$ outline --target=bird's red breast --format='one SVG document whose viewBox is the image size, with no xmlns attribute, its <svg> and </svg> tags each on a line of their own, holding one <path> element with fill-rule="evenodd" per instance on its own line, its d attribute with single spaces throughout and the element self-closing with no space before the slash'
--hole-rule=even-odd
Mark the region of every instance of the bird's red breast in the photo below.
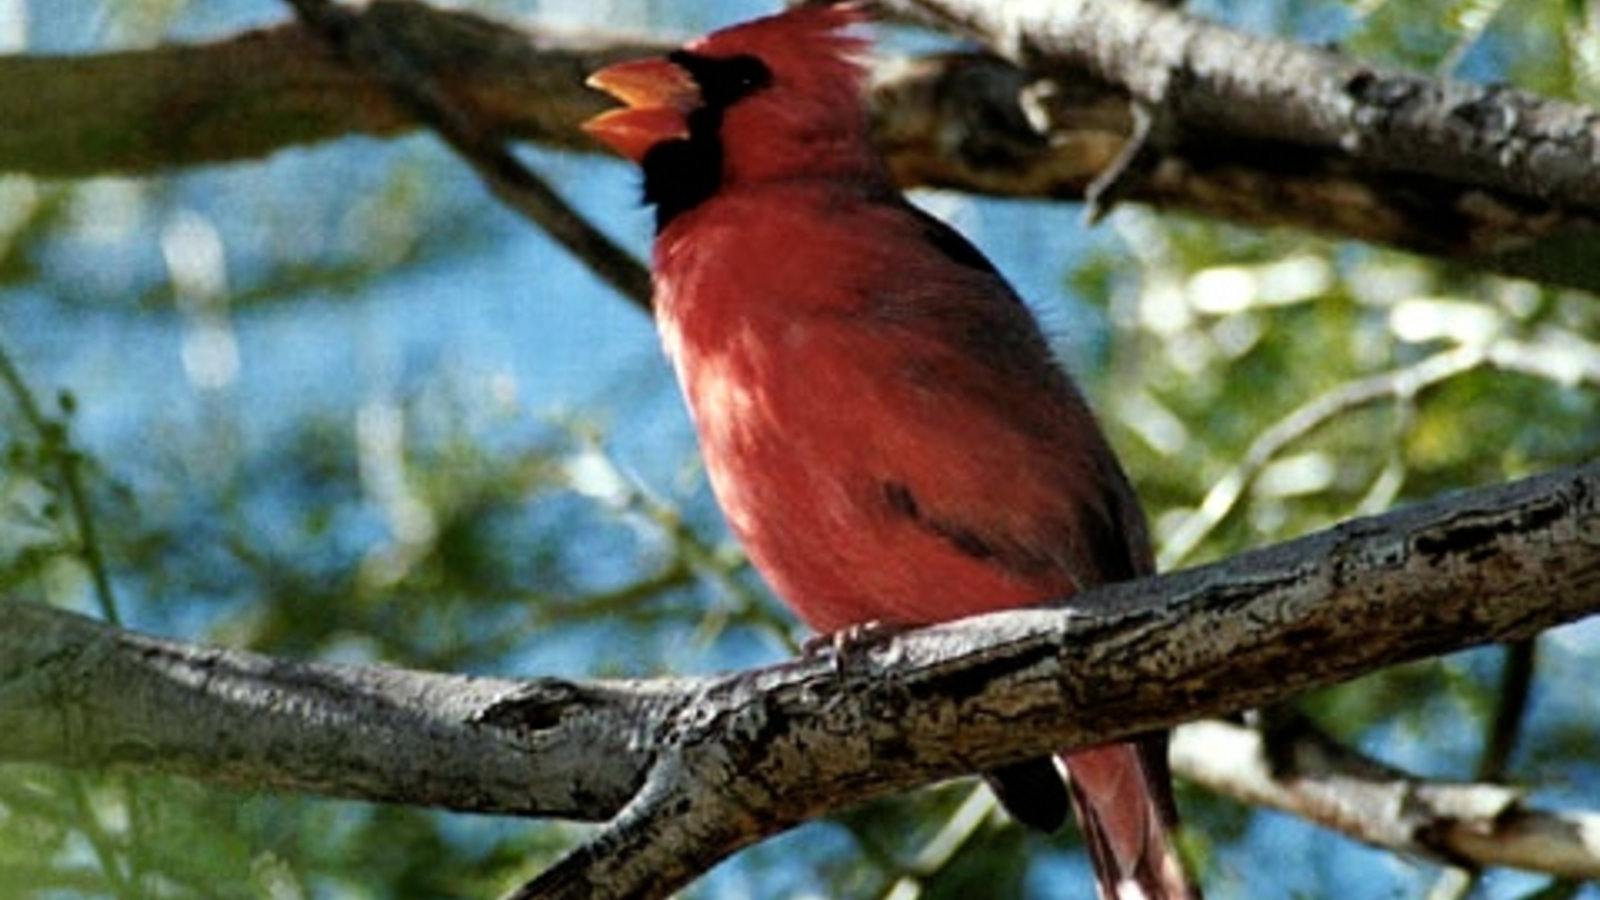
<svg viewBox="0 0 1600 900">
<path fill-rule="evenodd" d="M 1058 597 L 1133 569 L 1121 530 L 1138 524 L 1133 508 L 1103 486 L 1121 479 L 1087 411 L 1055 364 L 1032 319 L 1002 280 L 962 243 L 944 249 L 927 235 L 960 240 L 909 205 L 886 202 L 871 186 L 782 183 L 717 197 L 668 224 L 656 243 L 659 324 L 694 414 L 711 479 L 731 525 L 777 592 L 812 626 L 826 632 L 869 620 L 918 625 Z"/>
</svg>

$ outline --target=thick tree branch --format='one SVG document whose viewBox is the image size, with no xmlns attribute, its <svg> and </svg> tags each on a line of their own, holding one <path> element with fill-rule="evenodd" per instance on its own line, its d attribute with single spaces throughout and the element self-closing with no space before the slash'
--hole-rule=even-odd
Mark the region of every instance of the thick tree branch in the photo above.
<svg viewBox="0 0 1600 900">
<path fill-rule="evenodd" d="M 1269 702 L 1386 665 L 1489 642 L 1517 639 L 1600 610 L 1600 463 L 1365 519 L 1221 563 L 1090 592 L 1065 611 L 1018 611 L 915 632 L 841 660 L 805 660 L 719 677 L 626 682 L 513 681 L 281 662 L 237 651 L 203 650 L 119 631 L 42 607 L 6 604 L 7 628 L 0 631 L 0 758 L 83 766 L 114 765 L 343 795 L 536 815 L 612 820 L 597 839 L 515 895 L 519 897 L 662 897 L 738 847 L 860 800 L 1029 756 Z"/>
<path fill-rule="evenodd" d="M 1599 290 L 1600 182 L 1593 111 L 1502 88 L 1487 89 L 1378 70 L 1337 54 L 1234 32 L 1150 4 L 1107 0 L 1069 4 L 897 0 L 883 5 L 965 28 L 1022 66 L 971 53 L 884 62 L 874 78 L 878 137 L 900 182 L 1005 195 L 1078 199 L 1124 151 L 1131 128 L 1130 94 L 1154 114 L 1150 141 L 1114 194 L 1118 197 L 1259 226 L 1290 226 L 1415 250 L 1542 280 Z M 415 116 L 365 65 L 349 65 L 298 26 L 282 26 L 198 46 L 176 46 L 82 58 L 0 56 L 0 169 L 58 176 L 142 172 L 264 155 L 283 147 L 357 133 L 391 135 L 417 127 Z M 609 61 L 662 49 L 639 41 L 565 36 L 496 24 L 468 13 L 436 10 L 409 0 L 381 0 L 350 14 L 371 37 L 437 85 L 476 134 L 530 140 L 565 149 L 595 148 L 575 127 L 607 102 L 582 86 L 584 75 Z"/>
<path fill-rule="evenodd" d="M 1155 141 L 1181 141 L 1187 131 L 1342 151 L 1361 168 L 1429 176 L 1500 190 L 1509 195 L 1600 209 L 1600 148 L 1594 111 L 1507 88 L 1432 80 L 1413 73 L 1378 69 L 1335 52 L 1238 32 L 1147 0 L 1078 0 L 1068 4 L 1038 0 L 996 4 L 976 0 L 892 0 L 883 5 L 918 12 L 967 31 L 1031 71 L 1077 73 L 1123 89 L 1165 119 Z"/>
<path fill-rule="evenodd" d="M 1153 122 L 1138 173 L 1118 196 L 1190 207 L 1189 193 L 1216 193 L 1220 203 L 1236 202 L 1233 218 L 1267 223 L 1297 216 L 1280 208 L 1312 204 L 1325 208 L 1323 229 L 1465 260 L 1473 253 L 1491 253 L 1508 272 L 1528 262 L 1530 248 L 1559 232 L 1588 236 L 1600 209 L 1600 119 L 1595 110 L 1506 88 L 1436 80 L 1410 72 L 1379 69 L 1336 52 L 1238 32 L 1147 0 L 1085 0 L 1064 4 L 1038 0 L 1001 4 L 970 0 L 885 0 L 883 6 L 966 31 L 1024 69 L 1049 79 L 1035 110 L 1065 136 L 1075 132 L 1077 100 L 1053 109 L 1052 98 L 1108 90 L 1124 91 Z"/>
<path fill-rule="evenodd" d="M 608 817 L 634 794 L 649 764 L 650 746 L 630 746 L 627 739 L 636 721 L 633 708 L 658 693 L 673 697 L 682 690 L 671 681 L 640 685 L 575 685 L 555 680 L 521 682 L 389 669 L 303 664 L 240 651 L 199 647 L 127 632 L 50 608 L 0 600 L 7 623 L 0 634 L 0 760 L 44 762 L 78 768 L 116 766 L 242 785 L 485 812 L 530 813 L 583 820 Z M 547 743 L 479 722 L 488 708 L 515 697 L 558 718 L 565 703 L 582 712 L 582 720 L 562 723 L 559 741 Z"/>
<path fill-rule="evenodd" d="M 293 22 L 197 45 L 174 45 L 89 56 L 0 56 L 0 169 L 59 177 L 148 173 L 196 165 L 262 157 L 283 148 L 357 134 L 390 136 L 417 129 L 420 124 L 374 72 L 349 64 L 319 35 Z M 463 11 L 440 10 L 408 0 L 380 0 L 358 12 L 366 27 L 381 32 L 392 49 L 435 78 L 484 130 L 570 149 L 598 149 L 577 130 L 577 123 L 605 108 L 606 100 L 582 86 L 588 72 L 611 62 L 659 50 L 661 45 L 613 37 L 607 41 L 515 28 Z"/>
</svg>

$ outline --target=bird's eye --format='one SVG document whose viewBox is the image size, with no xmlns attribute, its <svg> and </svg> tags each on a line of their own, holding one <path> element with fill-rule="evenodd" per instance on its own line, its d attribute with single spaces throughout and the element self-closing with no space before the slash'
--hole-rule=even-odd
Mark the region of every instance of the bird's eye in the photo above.
<svg viewBox="0 0 1600 900">
<path fill-rule="evenodd" d="M 685 51 L 676 51 L 667 57 L 670 61 L 688 71 L 700 87 L 703 98 L 708 105 L 725 108 L 740 99 L 761 90 L 772 83 L 772 72 L 759 58 L 749 55 L 740 55 L 729 57 L 709 57 Z"/>
</svg>

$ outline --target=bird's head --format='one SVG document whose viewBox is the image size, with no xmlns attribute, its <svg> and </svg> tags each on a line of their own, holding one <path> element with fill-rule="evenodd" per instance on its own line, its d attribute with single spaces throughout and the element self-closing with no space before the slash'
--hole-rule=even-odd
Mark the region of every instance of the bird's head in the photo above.
<svg viewBox="0 0 1600 900">
<path fill-rule="evenodd" d="M 855 3 L 805 6 L 717 31 L 663 57 L 622 62 L 595 72 L 586 83 L 614 96 L 625 105 L 584 122 L 584 130 L 643 167 L 646 200 L 656 205 L 660 222 L 696 205 L 726 186 L 797 177 L 874 177 L 881 166 L 868 141 L 862 90 L 866 40 L 846 30 L 866 18 Z"/>
</svg>

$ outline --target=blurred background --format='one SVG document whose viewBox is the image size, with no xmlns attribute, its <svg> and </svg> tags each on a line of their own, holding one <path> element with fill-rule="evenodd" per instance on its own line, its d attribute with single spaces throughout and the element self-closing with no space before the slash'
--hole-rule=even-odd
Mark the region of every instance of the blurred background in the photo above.
<svg viewBox="0 0 1600 900">
<path fill-rule="evenodd" d="M 0 175 L 0 591 L 112 619 L 155 634 L 293 657 L 503 675 L 601 676 L 713 671 L 776 662 L 806 637 L 745 564 L 710 499 L 684 412 L 647 317 L 485 193 L 473 174 L 432 136 L 351 140 L 159 177 L 60 181 Z M 1090 230 L 1079 206 L 921 192 L 914 199 L 973 238 L 1026 295 L 1100 412 L 1145 501 L 1166 568 L 1202 562 L 1405 503 L 1592 459 L 1600 448 L 1598 386 L 1562 374 L 1594 366 L 1600 309 L 1593 297 L 1299 233 L 1263 233 L 1124 207 Z M 182 780 L 102 777 L 15 765 L 0 769 L 0 897 L 489 898 L 539 869 L 587 833 L 585 827 L 220 789 Z M 1370 755 L 1434 778 L 1504 777 L 1549 806 L 1600 808 L 1600 698 L 1592 687 L 1600 621 L 1542 636 L 1526 713 L 1505 760 L 1484 760 L 1507 653 L 1496 647 L 1380 672 L 1299 703 L 1323 727 Z M 863 807 L 746 850 L 688 890 L 690 898 L 1035 898 L 1089 895 L 1088 867 L 1072 829 L 1052 838 L 1021 832 L 965 780 Z M 1360 58 L 1600 104 L 1600 34 L 1585 0 L 1248 0 L 1194 5 L 1195 11 L 1255 31 L 1340 46 Z M 1440 870 L 1185 786 L 1180 796 L 1210 898 L 1429 896 Z M 288 18 L 287 5 L 263 0 L 0 0 L 0 51 L 85 54 L 218 37 Z M 775 9 L 771 2 L 481 2 L 467 5 L 507 19 L 684 37 Z M 523 158 L 606 231 L 645 257 L 651 232 L 634 169 L 610 157 L 525 149 Z M 1600 890 L 1496 870 L 1469 889 L 1485 898 L 1600 897 Z M 1449 362 L 1499 341 L 1544 362 L 1519 373 Z"/>
</svg>

